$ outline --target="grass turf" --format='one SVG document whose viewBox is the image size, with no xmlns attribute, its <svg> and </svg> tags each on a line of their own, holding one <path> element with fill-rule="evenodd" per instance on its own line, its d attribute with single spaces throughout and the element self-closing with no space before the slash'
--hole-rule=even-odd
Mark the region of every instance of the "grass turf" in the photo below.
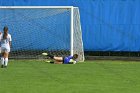
<svg viewBox="0 0 140 93">
<path fill-rule="evenodd" d="M 99 61 L 79 63 L 75 65 L 66 65 L 50 64 L 43 62 L 39 61 L 19 60 L 13 61 L 15 60 L 11 60 L 11 61 L 6 69 L 4 68 L 0 68 L 0 93 L 139 93 L 140 91 L 140 63 L 138 62 L 133 62 L 113 61 Z"/>
</svg>

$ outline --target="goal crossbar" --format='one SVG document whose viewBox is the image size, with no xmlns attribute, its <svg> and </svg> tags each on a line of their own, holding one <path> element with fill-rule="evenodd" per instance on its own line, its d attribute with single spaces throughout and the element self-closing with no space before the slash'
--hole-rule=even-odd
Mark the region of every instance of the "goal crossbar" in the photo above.
<svg viewBox="0 0 140 93">
<path fill-rule="evenodd" d="M 0 6 L 0 8 L 7 8 L 5 9 L 11 8 L 9 9 L 14 8 L 12 9 L 17 8 L 22 9 L 22 8 L 26 9 L 27 8 L 37 8 L 35 9 L 44 8 L 60 8 L 64 9 L 69 8 L 70 9 L 74 7 L 72 6 Z"/>
</svg>

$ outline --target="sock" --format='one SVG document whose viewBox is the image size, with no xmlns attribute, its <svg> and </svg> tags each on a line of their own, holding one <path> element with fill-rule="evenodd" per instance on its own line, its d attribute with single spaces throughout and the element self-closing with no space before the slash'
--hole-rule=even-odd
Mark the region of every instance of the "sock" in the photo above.
<svg viewBox="0 0 140 93">
<path fill-rule="evenodd" d="M 53 55 L 49 54 L 47 56 L 53 59 L 55 57 Z"/>
<path fill-rule="evenodd" d="M 5 58 L 1 57 L 1 64 L 4 65 L 4 59 Z"/>
<path fill-rule="evenodd" d="M 50 61 L 51 64 L 54 64 L 54 61 Z"/>
<path fill-rule="evenodd" d="M 5 58 L 5 66 L 9 65 L 8 64 L 8 58 Z"/>
</svg>

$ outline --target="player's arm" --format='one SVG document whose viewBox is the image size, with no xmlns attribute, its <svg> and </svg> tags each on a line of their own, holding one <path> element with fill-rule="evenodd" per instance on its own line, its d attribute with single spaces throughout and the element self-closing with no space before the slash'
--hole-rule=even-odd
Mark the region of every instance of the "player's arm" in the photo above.
<svg viewBox="0 0 140 93">
<path fill-rule="evenodd" d="M 9 45 L 11 48 L 11 40 L 12 42 L 11 34 L 10 36 Z"/>
<path fill-rule="evenodd" d="M 11 48 L 11 41 L 9 41 L 9 45 Z"/>
<path fill-rule="evenodd" d="M 72 56 L 68 56 L 68 59 L 72 59 L 74 57 Z"/>
<path fill-rule="evenodd" d="M 0 48 L 1 46 L 1 42 L 2 36 L 2 32 L 0 32 Z"/>
</svg>

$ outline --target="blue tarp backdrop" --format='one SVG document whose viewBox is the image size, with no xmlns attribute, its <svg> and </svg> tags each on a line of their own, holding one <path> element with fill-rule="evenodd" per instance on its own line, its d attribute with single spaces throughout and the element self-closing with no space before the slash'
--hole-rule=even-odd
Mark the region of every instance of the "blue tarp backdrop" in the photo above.
<svg viewBox="0 0 140 93">
<path fill-rule="evenodd" d="M 58 6 L 75 6 L 79 7 L 80 11 L 82 28 L 83 38 L 84 47 L 85 51 L 140 51 L 140 0 L 0 0 L 0 5 L 3 6 Z"/>
</svg>

